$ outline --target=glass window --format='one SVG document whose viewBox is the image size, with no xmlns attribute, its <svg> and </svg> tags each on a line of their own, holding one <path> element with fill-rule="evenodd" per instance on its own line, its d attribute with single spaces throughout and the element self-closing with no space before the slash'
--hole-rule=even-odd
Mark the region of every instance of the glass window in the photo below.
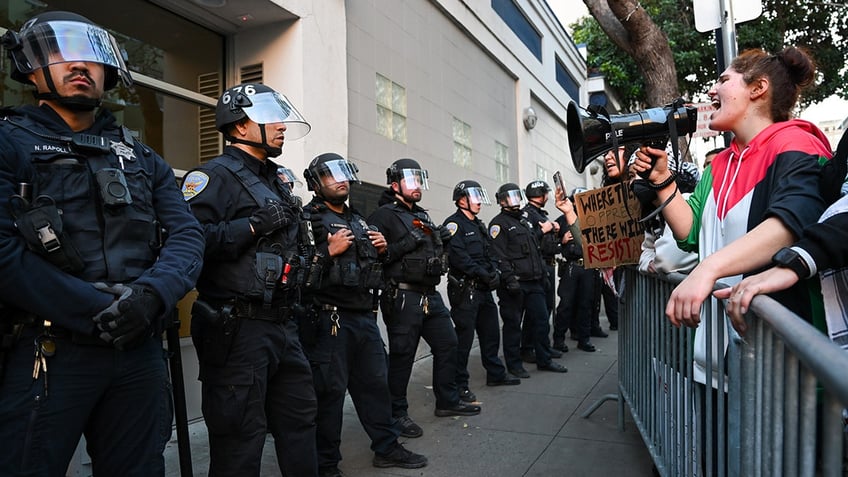
<svg viewBox="0 0 848 477">
<path fill-rule="evenodd" d="M 497 183 L 501 184 L 509 182 L 509 166 L 508 147 L 500 142 L 495 141 L 495 178 Z"/>
<path fill-rule="evenodd" d="M 452 134 L 454 143 L 453 148 L 453 163 L 459 166 L 470 170 L 472 166 L 472 153 L 471 126 L 457 118 L 453 118 Z"/>
<path fill-rule="evenodd" d="M 537 164 L 536 167 L 536 179 L 548 182 L 549 178 L 548 180 L 549 175 L 548 170 L 541 166 Z"/>
<path fill-rule="evenodd" d="M 119 2 L 105 2 L 101 0 L 51 0 L 49 4 L 24 0 L 9 0 L 6 8 L 0 10 L 0 26 L 18 31 L 24 22 L 36 14 L 49 10 L 64 10 L 76 12 L 109 30 L 128 54 L 127 66 L 130 70 L 184 89 L 214 97 L 219 94 L 224 62 L 224 37 L 144 0 L 123 0 Z M 200 116 L 204 108 L 173 95 L 148 88 L 136 82 L 132 91 L 119 86 L 109 92 L 103 105 L 110 109 L 119 121 L 138 134 L 140 139 L 158 152 L 175 168 L 190 169 L 200 164 L 202 123 L 209 123 Z M 31 88 L 12 80 L 8 73 L 0 73 L 0 96 L 3 106 L 13 106 L 34 101 L 30 93 Z M 9 61 L 3 54 L 3 71 L 9 71 Z"/>
<path fill-rule="evenodd" d="M 492 7 L 495 11 L 507 25 L 518 37 L 538 60 L 542 61 L 541 35 L 513 0 L 491 0 Z"/>
<path fill-rule="evenodd" d="M 579 86 L 576 80 L 572 77 L 558 56 L 556 59 L 556 80 L 565 91 L 573 100 L 578 101 L 579 99 Z"/>
<path fill-rule="evenodd" d="M 384 76 L 376 74 L 376 102 L 377 114 L 376 129 L 378 133 L 390 139 L 403 143 L 407 143 L 407 104 L 405 88 L 392 81 Z"/>
</svg>

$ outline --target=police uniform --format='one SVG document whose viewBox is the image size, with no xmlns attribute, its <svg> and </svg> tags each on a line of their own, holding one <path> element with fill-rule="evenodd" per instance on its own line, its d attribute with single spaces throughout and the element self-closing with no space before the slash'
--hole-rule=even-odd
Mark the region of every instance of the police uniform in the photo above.
<svg viewBox="0 0 848 477">
<path fill-rule="evenodd" d="M 64 475 L 80 437 L 84 432 L 95 473 L 102 475 L 164 475 L 163 451 L 171 432 L 171 414 L 165 357 L 161 344 L 162 322 L 156 322 L 136 341 L 121 351 L 99 338 L 93 317 L 111 305 L 116 297 L 91 285 L 96 282 L 145 285 L 161 299 L 163 313 L 169 312 L 193 285 L 202 264 L 203 239 L 201 229 L 180 195 L 171 167 L 155 152 L 132 137 L 107 110 L 101 110 L 88 130 L 74 132 L 49 105 L 4 110 L 0 124 L 0 198 L 12 207 L 0 207 L 0 301 L 18 310 L 3 315 L 2 326 L 16 330 L 17 339 L 7 352 L 6 373 L 0 388 L 0 440 L 5 447 L 0 456 L 0 475 Z M 55 353 L 44 358 L 47 366 L 34 381 L 34 340 L 40 336 L 55 345 Z"/>
<path fill-rule="evenodd" d="M 476 217 L 469 219 L 462 210 L 458 210 L 446 219 L 443 224 L 451 233 L 452 237 L 447 246 L 450 269 L 448 288 L 448 296 L 451 307 L 451 314 L 458 340 L 458 362 L 456 382 L 460 392 L 469 388 L 468 360 L 476 329 L 480 345 L 481 361 L 487 373 L 487 384 L 504 383 L 507 379 L 506 369 L 498 356 L 500 345 L 498 310 L 492 296 L 492 291 L 489 287 L 490 275 L 498 273 L 496 262 L 491 258 L 488 234 L 484 223 Z"/>
<path fill-rule="evenodd" d="M 318 462 L 321 469 L 334 469 L 342 457 L 339 449 L 342 428 L 345 394 L 348 389 L 362 424 L 371 441 L 371 449 L 379 456 L 389 455 L 398 446 L 397 439 L 400 433 L 392 416 L 392 407 L 387 378 L 386 352 L 376 320 L 375 296 L 382 284 L 382 266 L 378 259 L 378 255 L 367 234 L 368 225 L 359 213 L 344 205 L 344 212 L 340 214 L 329 209 L 320 197 L 316 197 L 304 208 L 311 220 L 322 224 L 313 228 L 323 231 L 317 241 L 320 275 L 313 275 L 308 301 L 312 311 L 309 317 L 310 324 L 301 327 L 305 351 L 312 365 L 319 409 L 317 421 Z M 326 236 L 343 229 L 349 229 L 355 237 L 351 246 L 341 255 L 330 258 Z"/>
<path fill-rule="evenodd" d="M 204 229 L 207 244 L 205 265 L 197 283 L 198 298 L 193 308 L 192 335 L 200 363 L 200 379 L 202 383 L 202 410 L 209 433 L 210 457 L 210 475 L 258 475 L 266 431 L 273 433 L 280 469 L 284 475 L 316 475 L 315 424 L 317 405 L 310 366 L 302 350 L 293 316 L 298 314 L 297 297 L 306 274 L 304 245 L 300 240 L 302 220 L 289 191 L 276 174 L 276 165 L 269 161 L 261 161 L 237 147 L 227 146 L 222 155 L 188 173 L 183 182 L 183 193 Z M 259 237 L 252 235 L 250 218 L 257 210 L 269 204 L 281 205 L 288 218 L 285 225 L 269 234 Z"/>
<path fill-rule="evenodd" d="M 544 274 L 542 279 L 545 293 L 546 314 L 544 321 L 538 324 L 543 328 L 540 333 L 544 332 L 545 336 L 550 335 L 550 318 L 555 308 L 556 289 L 555 284 L 555 270 L 556 256 L 560 251 L 560 245 L 557 233 L 553 229 L 547 233 L 542 233 L 541 228 L 537 226 L 534 229 L 540 245 L 540 252 L 544 266 Z M 531 202 L 526 205 L 523 209 L 528 221 L 532 224 L 536 225 L 540 223 L 549 221 L 548 212 Z M 533 352 L 532 337 L 525 325 L 522 331 L 522 353 Z M 549 352 L 556 358 L 562 355 L 549 349 Z M 546 338 L 546 346 L 551 342 Z"/>
<path fill-rule="evenodd" d="M 500 313 L 503 321 L 503 344 L 506 366 L 513 375 L 528 377 L 522 365 L 520 353 L 522 316 L 532 331 L 533 341 L 537 367 L 541 369 L 560 367 L 551 361 L 551 355 L 546 344 L 548 338 L 544 328 L 541 324 L 545 319 L 547 310 L 543 280 L 545 271 L 535 230 L 536 225 L 530 223 L 526 215 L 519 210 L 513 211 L 504 209 L 492 219 L 489 225 L 489 233 L 492 239 L 494 256 L 497 257 L 501 274 L 501 286 L 498 291 Z M 521 288 L 513 291 L 507 290 L 507 285 L 510 280 L 517 280 Z"/>
<path fill-rule="evenodd" d="M 582 248 L 578 241 L 572 240 L 562 245 L 562 254 L 563 260 L 559 266 L 559 276 L 560 280 L 557 292 L 560 300 L 556 310 L 553 337 L 555 347 L 564 345 L 566 331 L 570 329 L 572 334 L 579 341 L 578 348 L 593 351 L 594 347 L 590 342 L 595 294 L 598 274 L 596 270 L 584 268 Z M 561 216 L 556 220 L 560 225 L 560 233 L 564 234 L 568 229 L 565 223 L 565 217 Z"/>
<path fill-rule="evenodd" d="M 436 288 L 447 266 L 442 242 L 434 224 L 424 209 L 414 204 L 411 208 L 395 198 L 392 190 L 386 190 L 379 201 L 380 207 L 368 218 L 368 223 L 377 227 L 389 243 L 384 268 L 385 290 L 381 295 L 381 308 L 389 337 L 389 386 L 392 397 L 393 415 L 397 418 L 408 417 L 407 387 L 419 341 L 422 336 L 430 346 L 433 356 L 432 384 L 436 402 L 436 411 L 461 407 L 456 384 L 457 360 L 457 337 L 453 327 L 450 314 Z M 426 239 L 409 252 L 400 250 L 400 240 L 409 235 L 414 227 L 427 231 Z"/>
</svg>

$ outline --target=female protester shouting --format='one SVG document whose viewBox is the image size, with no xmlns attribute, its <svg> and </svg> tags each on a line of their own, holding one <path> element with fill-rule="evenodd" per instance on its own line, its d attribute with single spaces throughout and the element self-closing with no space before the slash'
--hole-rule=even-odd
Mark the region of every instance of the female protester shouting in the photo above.
<svg viewBox="0 0 848 477">
<path fill-rule="evenodd" d="M 658 203 L 669 202 L 662 212 L 682 249 L 699 253 L 701 261 L 673 292 L 666 308 L 666 314 L 674 326 L 697 327 L 701 320 L 702 305 L 719 279 L 730 284 L 738 283 L 744 274 L 754 273 L 769 265 L 774 254 L 798 239 L 805 227 L 816 222 L 826 205 L 819 192 L 820 161 L 830 157 L 830 147 L 824 134 L 810 122 L 789 118 L 802 89 L 813 82 L 816 70 L 813 61 L 801 48 L 788 47 L 776 55 L 760 50 L 748 50 L 736 57 L 708 93 L 715 111 L 711 114 L 709 126 L 712 130 L 733 132 L 732 145 L 717 156 L 687 202 L 680 196 L 664 150 L 641 147 L 633 168 L 637 171 L 650 171 L 649 181 L 658 193 Z M 773 297 L 800 316 L 812 318 L 811 303 L 805 285 L 797 285 Z M 696 380 L 705 384 L 706 356 L 706 332 L 701 327 L 696 332 L 694 374 Z M 726 331 L 724 317 L 712 316 L 713 332 Z M 720 308 L 713 306 L 704 308 L 717 315 Z M 718 357 L 713 353 L 713 368 Z M 652 158 L 656 164 L 651 171 Z"/>
</svg>

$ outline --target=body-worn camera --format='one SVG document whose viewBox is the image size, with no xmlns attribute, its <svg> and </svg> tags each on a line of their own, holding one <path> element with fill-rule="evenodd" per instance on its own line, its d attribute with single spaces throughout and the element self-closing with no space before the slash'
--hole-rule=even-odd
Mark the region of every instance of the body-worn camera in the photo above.
<svg viewBox="0 0 848 477">
<path fill-rule="evenodd" d="M 123 171 L 116 168 L 104 168 L 97 171 L 95 175 L 104 205 L 114 207 L 132 204 L 132 200 Z"/>
</svg>

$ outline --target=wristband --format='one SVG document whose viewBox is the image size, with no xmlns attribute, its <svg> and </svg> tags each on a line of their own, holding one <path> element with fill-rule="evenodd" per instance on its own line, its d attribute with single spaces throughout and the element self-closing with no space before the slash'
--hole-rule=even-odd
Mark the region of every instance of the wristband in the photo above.
<svg viewBox="0 0 848 477">
<path fill-rule="evenodd" d="M 662 183 L 655 184 L 649 181 L 646 181 L 648 186 L 652 189 L 657 190 L 661 190 L 668 186 L 675 181 L 677 176 L 675 172 L 672 171 L 667 179 L 661 182 Z"/>
</svg>

